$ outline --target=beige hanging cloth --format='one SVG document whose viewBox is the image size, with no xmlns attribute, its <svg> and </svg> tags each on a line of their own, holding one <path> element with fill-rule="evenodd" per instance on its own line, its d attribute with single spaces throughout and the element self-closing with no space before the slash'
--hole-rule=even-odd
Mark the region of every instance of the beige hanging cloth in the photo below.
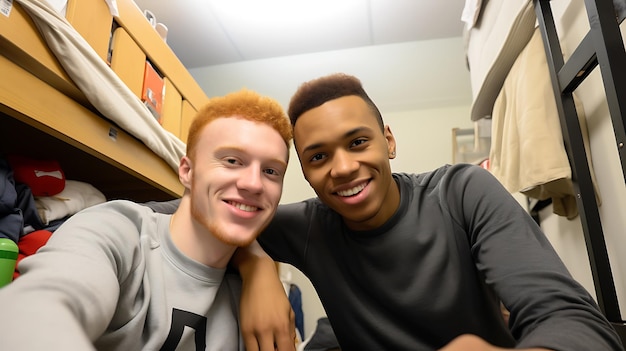
<svg viewBox="0 0 626 351">
<path fill-rule="evenodd" d="M 578 215 L 575 196 L 572 186 L 572 174 L 568 158 L 564 146 L 560 123 L 552 88 L 544 48 L 538 27 L 531 39 L 514 63 L 494 104 L 492 119 L 492 135 L 490 155 L 490 170 L 509 192 L 520 192 L 530 197 L 541 200 L 552 199 L 554 213 L 572 219 Z M 595 185 L 595 177 L 591 163 L 586 123 L 582 106 L 576 104 L 589 162 L 590 171 Z M 595 186 L 599 205 L 600 198 Z"/>
</svg>

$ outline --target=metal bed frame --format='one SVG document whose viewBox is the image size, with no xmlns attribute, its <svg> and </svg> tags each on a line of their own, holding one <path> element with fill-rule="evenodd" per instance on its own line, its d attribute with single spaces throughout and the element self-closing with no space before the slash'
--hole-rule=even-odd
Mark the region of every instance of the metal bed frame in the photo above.
<svg viewBox="0 0 626 351">
<path fill-rule="evenodd" d="M 572 94 L 595 67 L 599 65 L 611 118 L 624 177 L 626 182 L 626 133 L 625 129 L 626 115 L 626 53 L 619 26 L 625 15 L 617 13 L 613 2 L 609 0 L 584 0 L 590 25 L 590 29 L 568 60 L 564 62 L 563 56 L 549 0 L 533 0 L 536 13 L 545 49 L 564 140 L 565 147 L 572 169 L 572 178 L 589 259 L 598 303 L 601 310 L 616 329 L 622 340 L 626 344 L 626 325 L 621 315 L 598 208 L 594 187 L 591 176 L 581 130 Z"/>
</svg>

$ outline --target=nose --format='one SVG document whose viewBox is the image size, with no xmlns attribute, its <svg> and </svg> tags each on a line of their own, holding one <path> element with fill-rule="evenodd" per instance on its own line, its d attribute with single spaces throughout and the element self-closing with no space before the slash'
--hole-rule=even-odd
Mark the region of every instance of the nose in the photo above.
<svg viewBox="0 0 626 351">
<path fill-rule="evenodd" d="M 341 150 L 334 153 L 332 160 L 330 173 L 331 177 L 336 178 L 344 177 L 348 176 L 357 170 L 358 170 L 359 164 L 351 155 L 349 152 Z"/>
<path fill-rule="evenodd" d="M 237 182 L 238 188 L 246 190 L 252 193 L 258 193 L 262 192 L 263 188 L 262 177 L 262 171 L 260 167 L 251 165 L 244 168 Z"/>
</svg>

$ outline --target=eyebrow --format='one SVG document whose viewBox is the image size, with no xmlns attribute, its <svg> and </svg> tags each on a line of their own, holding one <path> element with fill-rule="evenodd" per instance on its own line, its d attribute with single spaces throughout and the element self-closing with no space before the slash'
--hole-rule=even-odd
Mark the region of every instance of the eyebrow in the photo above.
<svg viewBox="0 0 626 351">
<path fill-rule="evenodd" d="M 348 132 L 344 133 L 342 138 L 349 138 L 360 132 L 364 131 L 368 131 L 372 130 L 370 128 L 361 126 L 362 127 L 357 127 L 347 131 Z M 304 153 L 320 148 L 325 144 L 323 143 L 316 143 L 310 145 L 303 149 L 303 153 Z"/>
</svg>

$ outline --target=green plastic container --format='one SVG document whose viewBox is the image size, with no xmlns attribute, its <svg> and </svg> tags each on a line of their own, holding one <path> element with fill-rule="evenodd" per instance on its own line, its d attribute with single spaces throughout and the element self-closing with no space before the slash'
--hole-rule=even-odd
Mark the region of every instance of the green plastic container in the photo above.
<svg viewBox="0 0 626 351">
<path fill-rule="evenodd" d="M 15 269 L 19 250 L 17 244 L 13 240 L 6 238 L 0 238 L 0 288 L 8 284 L 13 280 L 13 276 Z"/>
</svg>

